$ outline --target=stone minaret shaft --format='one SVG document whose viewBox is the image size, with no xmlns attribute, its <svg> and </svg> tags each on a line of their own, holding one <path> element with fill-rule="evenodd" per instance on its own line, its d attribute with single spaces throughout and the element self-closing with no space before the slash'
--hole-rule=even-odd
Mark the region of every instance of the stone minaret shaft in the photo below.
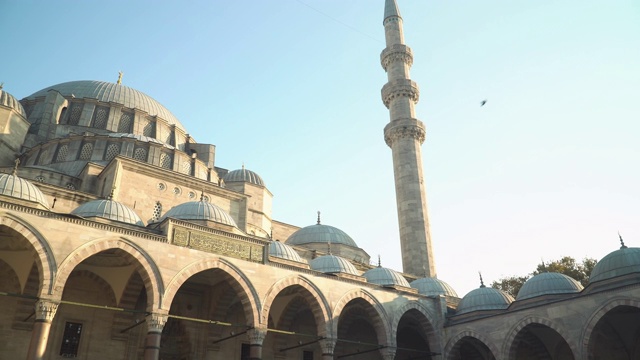
<svg viewBox="0 0 640 360">
<path fill-rule="evenodd" d="M 419 90 L 417 84 L 410 80 L 410 68 L 413 62 L 412 50 L 404 44 L 403 23 L 395 0 L 386 0 L 384 21 L 386 46 L 381 55 L 381 63 L 388 76 L 388 82 L 382 87 L 382 99 L 390 114 L 390 122 L 384 129 L 385 141 L 392 151 L 403 267 L 405 273 L 421 276 L 436 277 L 436 273 L 430 235 L 425 186 L 423 176 L 421 144 L 425 141 L 425 125 L 415 117 L 415 105 L 419 98 Z"/>
</svg>

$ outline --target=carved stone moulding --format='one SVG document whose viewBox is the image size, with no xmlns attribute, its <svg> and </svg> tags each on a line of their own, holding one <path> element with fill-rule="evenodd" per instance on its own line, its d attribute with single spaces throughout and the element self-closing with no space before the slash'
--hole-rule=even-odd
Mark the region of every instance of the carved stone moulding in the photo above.
<svg viewBox="0 0 640 360">
<path fill-rule="evenodd" d="M 384 85 L 381 92 L 384 105 L 389 108 L 391 101 L 397 98 L 402 97 L 407 97 L 411 99 L 414 103 L 417 103 L 419 99 L 419 89 L 418 85 L 414 81 L 407 79 L 400 79 L 391 81 Z"/>
<path fill-rule="evenodd" d="M 411 48 L 403 44 L 395 44 L 389 47 L 388 47 L 383 50 L 380 56 L 382 66 L 386 72 L 388 67 L 392 62 L 400 61 L 404 62 L 410 66 L 412 66 L 413 62 L 413 54 Z"/>
</svg>

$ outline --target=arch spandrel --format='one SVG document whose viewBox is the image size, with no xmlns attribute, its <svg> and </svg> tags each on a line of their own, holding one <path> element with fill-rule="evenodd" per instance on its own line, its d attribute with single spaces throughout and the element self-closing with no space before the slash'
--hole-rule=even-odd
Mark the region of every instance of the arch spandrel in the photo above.
<svg viewBox="0 0 640 360">
<path fill-rule="evenodd" d="M 65 284 L 72 271 L 82 262 L 92 256 L 106 250 L 117 249 L 121 250 L 134 261 L 136 265 L 135 270 L 138 271 L 145 285 L 148 302 L 147 307 L 150 311 L 161 308 L 162 304 L 161 297 L 164 287 L 159 271 L 155 263 L 149 255 L 131 241 L 123 238 L 109 238 L 94 240 L 84 244 L 73 251 L 61 262 L 58 273 L 53 282 L 53 289 L 51 294 L 54 299 L 61 299 Z"/>
<path fill-rule="evenodd" d="M 542 325 L 554 331 L 566 342 L 574 357 L 576 360 L 579 353 L 577 343 L 568 335 L 568 331 L 552 320 L 545 318 L 533 316 L 529 316 L 519 321 L 509 330 L 508 334 L 504 340 L 503 347 L 503 354 L 505 355 L 505 359 L 510 359 L 514 358 L 514 354 L 512 354 L 515 350 L 513 346 L 516 338 L 520 332 L 522 330 L 527 326 L 533 324 Z"/>
<path fill-rule="evenodd" d="M 490 350 L 495 359 L 499 358 L 500 354 L 496 345 L 481 334 L 473 330 L 469 329 L 466 329 L 459 332 L 449 340 L 445 346 L 444 359 L 452 360 L 453 352 L 456 346 L 458 346 L 461 340 L 465 338 L 474 338 L 480 342 Z"/>
<path fill-rule="evenodd" d="M 581 340 L 580 349 L 582 354 L 589 355 L 589 346 L 593 332 L 601 319 L 611 311 L 620 306 L 628 306 L 640 309 L 640 299 L 635 299 L 627 297 L 615 297 L 617 298 L 610 299 L 595 310 L 586 322 L 586 326 L 583 327 L 583 331 L 581 335 Z"/>
<path fill-rule="evenodd" d="M 167 285 L 163 298 L 163 308 L 168 310 L 180 287 L 188 281 L 193 276 L 201 272 L 208 270 L 220 270 L 227 274 L 233 281 L 230 282 L 242 302 L 246 319 L 250 321 L 250 326 L 256 326 L 260 324 L 259 309 L 261 309 L 261 305 L 259 297 L 254 287 L 248 277 L 234 265 L 223 259 L 217 258 L 208 258 L 189 264 L 176 274 Z"/>
<path fill-rule="evenodd" d="M 268 319 L 271 306 L 276 298 L 282 291 L 291 286 L 299 286 L 306 290 L 302 292 L 302 296 L 309 302 L 312 311 L 318 328 L 318 336 L 322 336 L 329 337 L 332 329 L 332 319 L 330 307 L 326 299 L 318 287 L 305 277 L 297 275 L 293 275 L 279 280 L 268 290 L 263 302 L 263 305 L 261 310 L 260 319 L 261 324 L 265 326 L 268 324 Z"/>
<path fill-rule="evenodd" d="M 388 314 L 382 305 L 374 296 L 364 289 L 353 289 L 342 296 L 335 306 L 333 312 L 334 318 L 332 326 L 332 333 L 337 335 L 340 317 L 344 309 L 352 300 L 359 299 L 363 300 L 369 304 L 376 312 L 378 316 L 377 319 L 372 319 L 372 323 L 378 336 L 378 341 L 382 344 L 391 345 L 395 345 L 393 337 L 390 330 L 391 328 Z"/>
<path fill-rule="evenodd" d="M 36 255 L 35 261 L 39 275 L 39 288 L 38 292 L 40 297 L 53 294 L 53 284 L 54 278 L 57 272 L 57 264 L 54 257 L 53 252 L 48 242 L 44 236 L 26 221 L 14 215 L 5 213 L 0 213 L 0 226 L 5 226 L 17 232 L 25 238 L 32 246 Z"/>
</svg>

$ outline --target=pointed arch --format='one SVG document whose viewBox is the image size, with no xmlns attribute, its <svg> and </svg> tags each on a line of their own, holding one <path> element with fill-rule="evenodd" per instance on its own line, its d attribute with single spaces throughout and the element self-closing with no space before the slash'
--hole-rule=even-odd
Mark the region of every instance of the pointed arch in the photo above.
<svg viewBox="0 0 640 360">
<path fill-rule="evenodd" d="M 17 232 L 25 238 L 31 245 L 35 252 L 35 261 L 39 274 L 39 287 L 38 292 L 39 296 L 52 294 L 53 282 L 57 272 L 57 265 L 51 247 L 45 237 L 26 221 L 14 215 L 5 213 L 0 213 L 0 226 L 6 226 Z"/>
<path fill-rule="evenodd" d="M 549 319 L 536 316 L 530 316 L 521 320 L 511 328 L 507 336 L 504 341 L 503 349 L 503 353 L 507 359 L 512 359 L 515 355 L 514 342 L 519 333 L 527 326 L 533 324 L 537 324 L 545 326 L 553 330 L 566 342 L 574 357 L 577 358 L 578 350 L 577 342 L 569 336 L 569 332 L 557 323 L 550 320 Z"/>
<path fill-rule="evenodd" d="M 474 331 L 475 330 L 467 329 L 459 332 L 449 340 L 445 346 L 444 359 L 452 359 L 452 353 L 459 344 L 462 339 L 467 338 L 472 338 L 477 340 L 480 342 L 490 350 L 495 358 L 501 358 L 498 349 L 494 343 L 490 341 L 483 335 Z"/>
<path fill-rule="evenodd" d="M 339 319 L 344 309 L 352 300 L 361 299 L 370 304 L 378 316 L 371 319 L 373 327 L 375 328 L 378 336 L 378 340 L 388 345 L 392 345 L 394 339 L 391 335 L 389 317 L 383 306 L 374 296 L 364 289 L 355 289 L 344 294 L 336 304 L 333 313 L 337 320 L 334 320 L 332 326 L 332 333 L 337 336 L 338 330 Z"/>
<path fill-rule="evenodd" d="M 149 254 L 132 242 L 124 238 L 109 238 L 93 240 L 81 246 L 69 254 L 61 263 L 59 268 L 59 272 L 54 281 L 52 294 L 54 298 L 61 299 L 65 284 L 72 271 L 84 260 L 103 251 L 111 249 L 119 249 L 136 264 L 135 269 L 140 275 L 144 283 L 148 300 L 147 309 L 151 311 L 162 307 L 162 300 L 161 295 L 164 289 L 162 278 L 155 263 Z"/>
<path fill-rule="evenodd" d="M 331 309 L 326 299 L 318 287 L 314 285 L 311 281 L 304 277 L 299 275 L 292 275 L 278 281 L 268 290 L 263 302 L 260 318 L 261 324 L 266 326 L 268 323 L 268 319 L 271 306 L 276 297 L 285 289 L 291 286 L 300 286 L 305 290 L 301 294 L 310 305 L 313 314 L 316 321 L 318 336 L 326 336 L 331 334 L 332 324 Z"/>
<path fill-rule="evenodd" d="M 259 297 L 248 277 L 233 264 L 223 259 L 217 258 L 209 258 L 197 261 L 185 267 L 174 276 L 169 283 L 164 294 L 163 308 L 170 309 L 172 302 L 181 286 L 186 282 L 194 275 L 203 271 L 208 270 L 217 269 L 223 271 L 233 279 L 230 283 L 238 295 L 243 306 L 246 318 L 252 322 L 247 325 L 256 326 L 261 323 L 258 315 L 261 305 Z"/>
<path fill-rule="evenodd" d="M 589 355 L 589 345 L 591 341 L 591 338 L 596 327 L 601 319 L 612 310 L 620 306 L 626 306 L 640 308 L 640 299 L 631 299 L 627 297 L 616 297 L 608 301 L 595 310 L 586 322 L 581 338 L 582 340 L 580 348 L 583 354 Z M 588 359 L 592 359 L 591 355 Z"/>
<path fill-rule="evenodd" d="M 398 329 L 401 320 L 406 313 L 410 311 L 416 311 L 422 315 L 423 319 L 417 319 L 420 324 L 424 329 L 429 341 L 429 346 L 436 346 L 430 349 L 434 352 L 441 352 L 439 348 L 440 340 L 440 336 L 439 332 L 435 331 L 437 325 L 436 318 L 427 307 L 426 307 L 421 303 L 417 301 L 409 301 L 397 310 L 391 322 L 391 333 L 394 343 L 397 343 L 397 337 Z"/>
</svg>

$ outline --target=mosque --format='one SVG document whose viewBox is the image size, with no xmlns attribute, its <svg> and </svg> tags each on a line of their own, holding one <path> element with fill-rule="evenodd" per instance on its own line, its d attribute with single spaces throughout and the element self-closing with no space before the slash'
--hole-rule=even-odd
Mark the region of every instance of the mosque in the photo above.
<svg viewBox="0 0 640 360">
<path fill-rule="evenodd" d="M 414 108 L 419 98 L 418 85 L 410 79 L 413 52 L 404 42 L 402 18 L 395 0 L 386 0 L 383 19 L 387 43 L 380 60 L 389 80 L 382 88 L 382 99 L 391 116 L 383 137 L 392 152 L 403 263 L 402 272 L 371 264 L 370 256 L 348 234 L 317 219 L 317 223 L 301 227 L 274 220 L 268 180 L 245 168 L 228 170 L 215 163 L 216 146 L 197 142 L 167 108 L 144 93 L 121 84 L 98 81 L 72 81 L 47 87 L 19 100 L 0 89 L 0 320 L 0 359 L 8 359 L 246 359 L 401 359 L 511 359 L 640 359 L 640 249 L 623 244 L 598 262 L 586 287 L 563 274 L 542 272 L 525 283 L 516 298 L 483 285 L 461 297 L 436 274 L 422 173 L 421 145 L 425 140 L 425 125 L 417 119 Z"/>
</svg>

